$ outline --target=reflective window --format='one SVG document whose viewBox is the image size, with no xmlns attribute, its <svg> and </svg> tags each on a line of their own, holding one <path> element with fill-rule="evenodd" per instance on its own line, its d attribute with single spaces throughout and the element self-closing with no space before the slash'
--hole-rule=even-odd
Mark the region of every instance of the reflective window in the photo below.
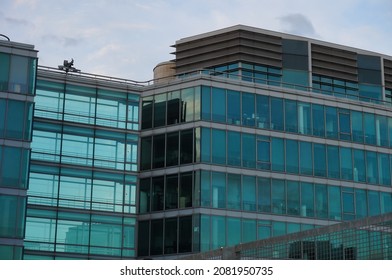
<svg viewBox="0 0 392 280">
<path fill-rule="evenodd" d="M 212 129 L 212 163 L 221 164 L 225 164 L 226 162 L 226 131 L 222 130 Z"/>
<path fill-rule="evenodd" d="M 161 219 L 157 220 L 152 220 L 151 223 L 151 227 L 150 246 L 150 255 L 159 255 L 163 254 L 163 221 L 164 220 Z"/>
<path fill-rule="evenodd" d="M 324 219 L 328 217 L 328 202 L 327 185 L 317 184 L 315 186 L 315 201 L 316 217 Z"/>
<path fill-rule="evenodd" d="M 231 90 L 227 90 L 227 123 L 230 124 L 240 125 L 241 120 L 240 105 L 240 92 Z"/>
<path fill-rule="evenodd" d="M 327 105 L 326 110 L 326 134 L 327 138 L 331 138 L 335 139 L 338 138 L 338 124 L 337 109 L 333 107 L 328 107 Z"/>
<path fill-rule="evenodd" d="M 325 133 L 325 121 L 324 110 L 324 106 L 315 104 L 312 104 L 312 127 L 313 135 L 316 136 L 324 137 Z"/>
<path fill-rule="evenodd" d="M 229 230 L 232 229 L 240 229 L 241 227 L 241 222 L 240 218 L 237 218 L 227 217 L 227 229 L 228 227 L 227 234 L 227 245 L 230 246 L 234 246 L 241 243 L 241 231 L 239 230 Z"/>
<path fill-rule="evenodd" d="M 256 118 L 257 123 L 257 127 L 265 129 L 269 129 L 270 127 L 270 107 L 269 102 L 270 98 L 267 96 L 260 95 L 256 95 L 256 106 L 258 119 Z"/>
<path fill-rule="evenodd" d="M 312 175 L 313 173 L 313 167 L 312 162 L 313 164 L 312 149 L 312 144 L 308 142 L 300 142 L 300 174 L 307 175 Z"/>
<path fill-rule="evenodd" d="M 365 154 L 363 150 L 354 149 L 353 151 L 354 163 L 354 181 L 365 182 L 366 182 L 366 167 Z"/>
<path fill-rule="evenodd" d="M 272 213 L 281 214 L 286 214 L 286 192 L 285 181 L 283 180 L 272 179 Z"/>
<path fill-rule="evenodd" d="M 292 100 L 287 100 L 286 98 L 285 103 L 285 131 L 297 133 L 298 131 L 298 119 L 297 106 L 297 102 Z"/>
<path fill-rule="evenodd" d="M 235 209 L 239 210 L 241 207 L 241 176 L 236 174 L 228 174 L 227 179 L 227 208 L 230 209 Z"/>
<path fill-rule="evenodd" d="M 227 134 L 227 147 L 228 145 L 227 158 L 228 156 L 227 163 L 228 165 L 237 166 L 241 166 L 241 134 L 238 132 L 228 131 Z"/>
<path fill-rule="evenodd" d="M 246 168 L 255 168 L 256 166 L 256 144 L 255 135 L 242 133 L 242 166 Z"/>
<path fill-rule="evenodd" d="M 186 122 L 193 121 L 194 119 L 194 102 L 195 88 L 186 88 L 188 89 L 183 89 L 181 92 L 181 119 L 182 122 Z"/>
<path fill-rule="evenodd" d="M 314 174 L 315 176 L 319 176 L 326 177 L 327 166 L 326 165 L 326 148 L 324 144 L 318 144 L 314 143 L 313 145 L 314 167 Z"/>
<path fill-rule="evenodd" d="M 270 179 L 266 178 L 257 178 L 258 186 L 258 210 L 259 212 L 263 212 L 270 213 L 271 211 L 271 184 Z"/>
<path fill-rule="evenodd" d="M 165 238 L 164 243 L 164 254 L 172 254 L 177 253 L 177 246 L 178 248 L 177 239 L 177 230 L 178 232 L 177 223 L 177 218 L 169 218 L 165 219 L 165 224 L 164 229 L 165 227 L 164 238 Z"/>
<path fill-rule="evenodd" d="M 271 145 L 271 150 L 272 148 L 271 154 L 272 158 L 272 170 L 275 171 L 284 171 L 285 169 L 285 165 L 284 146 L 284 140 L 279 138 L 272 138 Z"/>
<path fill-rule="evenodd" d="M 153 97 L 144 97 L 142 101 L 142 129 L 147 129 L 152 128 L 152 124 L 153 118 L 152 120 L 153 108 Z"/>
<path fill-rule="evenodd" d="M 327 151 L 328 171 L 328 177 L 331 178 L 340 178 L 340 165 L 339 148 L 336 146 L 327 145 Z"/>
<path fill-rule="evenodd" d="M 373 184 L 377 184 L 378 182 L 378 167 L 377 156 L 375 152 L 366 151 L 366 162 L 367 166 L 366 170 L 367 178 L 367 182 Z"/>
<path fill-rule="evenodd" d="M 204 162 L 210 162 L 211 160 L 211 129 L 203 127 L 201 129 L 201 161 Z"/>
<path fill-rule="evenodd" d="M 382 153 L 378 153 L 379 171 L 379 183 L 386 186 L 391 186 L 391 179 L 390 164 L 389 155 L 387 154 Z"/>
<path fill-rule="evenodd" d="M 366 217 L 368 214 L 367 199 L 366 190 L 358 189 L 356 189 L 355 192 L 355 201 L 356 217 L 357 219 L 360 218 Z"/>
<path fill-rule="evenodd" d="M 255 95 L 250 93 L 242 93 L 242 125 L 247 126 L 255 126 Z"/>
<path fill-rule="evenodd" d="M 180 91 L 172 91 L 174 92 L 169 92 L 167 95 L 167 109 L 166 113 L 167 125 L 176 124 L 180 122 L 180 116 L 179 118 L 180 112 L 180 103 L 181 105 L 180 98 Z"/>
<path fill-rule="evenodd" d="M 340 109 L 339 112 L 339 135 L 340 139 L 345 140 L 351 140 L 351 128 L 350 111 L 348 110 L 344 110 Z"/>
<path fill-rule="evenodd" d="M 251 242 L 256 240 L 256 236 L 257 232 L 256 227 L 256 220 L 247 219 L 243 219 L 242 222 L 242 242 L 246 243 L 247 242 Z"/>
<path fill-rule="evenodd" d="M 218 122 L 222 122 L 223 124 L 226 120 L 226 94 L 224 89 L 218 88 L 212 88 L 212 120 Z"/>
<path fill-rule="evenodd" d="M 368 191 L 368 204 L 369 216 L 374 216 L 379 215 L 381 210 L 380 207 L 380 201 L 379 192 L 375 191 Z"/>
<path fill-rule="evenodd" d="M 312 130 L 311 127 L 311 108 L 310 104 L 300 102 L 302 103 L 298 103 L 298 132 L 301 134 L 311 135 Z"/>
<path fill-rule="evenodd" d="M 364 113 L 364 119 L 365 137 L 365 143 L 375 145 L 376 143 L 376 139 L 375 122 L 375 118 L 373 114 L 368 113 Z"/>
<path fill-rule="evenodd" d="M 179 159 L 179 132 L 175 132 L 171 133 L 168 133 L 166 137 L 167 137 L 166 144 L 166 166 L 171 166 L 178 165 Z"/>
<path fill-rule="evenodd" d="M 154 107 L 153 111 L 154 119 L 154 127 L 158 127 L 163 126 L 165 125 L 166 107 L 166 95 L 165 93 L 163 94 L 155 95 L 154 98 Z"/>
<path fill-rule="evenodd" d="M 383 146 L 387 147 L 388 145 L 388 135 L 387 118 L 384 116 L 376 115 L 376 120 L 375 118 L 376 126 L 376 144 L 379 146 Z"/>
<path fill-rule="evenodd" d="M 155 135 L 153 138 L 153 168 L 157 168 L 164 167 L 165 159 L 165 152 L 166 148 L 165 141 L 165 135 L 163 134 L 161 135 Z"/>
<path fill-rule="evenodd" d="M 246 211 L 256 211 L 256 178 L 252 176 L 243 176 L 242 179 L 242 209 Z"/>
<path fill-rule="evenodd" d="M 201 88 L 201 119 L 204 120 L 211 120 L 211 87 L 203 86 Z"/>
<path fill-rule="evenodd" d="M 151 211 L 159 211 L 164 209 L 164 177 L 154 177 L 152 180 L 152 189 L 151 195 L 152 193 L 151 206 Z"/>
<path fill-rule="evenodd" d="M 215 208 L 225 208 L 226 206 L 226 178 L 225 173 L 213 172 L 212 173 L 212 207 Z"/>
<path fill-rule="evenodd" d="M 271 169 L 271 162 L 270 157 L 271 159 L 270 150 L 270 141 L 268 136 L 267 138 L 259 136 L 257 140 L 257 167 L 258 169 L 269 170 Z"/>
<path fill-rule="evenodd" d="M 169 175 L 166 177 L 165 194 L 165 210 L 170 209 L 174 209 L 178 208 L 178 175 L 176 174 L 174 175 Z"/>
<path fill-rule="evenodd" d="M 193 185 L 192 181 L 193 182 L 192 174 L 193 173 L 190 172 L 186 173 L 182 173 L 180 177 L 179 198 L 179 208 L 183 208 L 192 207 L 192 200 L 193 194 L 192 196 Z"/>
<path fill-rule="evenodd" d="M 353 176 L 352 157 L 352 150 L 351 148 L 347 148 L 341 147 L 340 150 L 340 158 L 341 174 L 341 178 L 345 180 L 353 180 Z"/>
<path fill-rule="evenodd" d="M 300 194 L 299 183 L 294 181 L 287 181 L 287 214 L 290 215 L 296 215 L 296 216 L 300 215 Z"/>
<path fill-rule="evenodd" d="M 193 229 L 192 224 L 192 216 L 181 216 L 183 217 L 179 217 L 179 226 L 178 224 L 179 230 L 179 245 L 178 252 L 181 253 L 191 252 L 192 250 L 192 243 L 193 245 L 192 236 Z"/>
<path fill-rule="evenodd" d="M 201 178 L 200 182 L 201 186 L 201 195 L 200 193 L 201 205 L 203 207 L 211 207 L 211 174 L 209 171 L 205 171 L 203 170 L 199 173 L 201 173 Z"/>
<path fill-rule="evenodd" d="M 273 98 L 272 96 L 271 101 L 271 128 L 274 130 L 283 130 L 284 128 L 284 117 L 283 104 L 283 100 L 279 98 Z"/>
<path fill-rule="evenodd" d="M 150 211 L 150 178 L 144 178 L 146 179 L 141 179 L 139 185 L 139 212 L 142 213 L 146 213 Z"/>
<path fill-rule="evenodd" d="M 180 132 L 180 164 L 183 164 L 192 163 L 193 159 L 193 130 L 191 129 L 187 129 L 189 130 L 184 130 Z"/>
<path fill-rule="evenodd" d="M 298 147 L 298 141 L 294 140 L 291 140 L 287 139 L 286 142 L 286 171 L 289 173 L 293 173 L 298 174 L 299 170 Z"/>
<path fill-rule="evenodd" d="M 141 170 L 144 170 L 151 169 L 151 165 L 152 147 L 152 141 L 151 137 L 143 137 L 145 138 L 141 138 L 141 165 L 140 163 Z"/>
<path fill-rule="evenodd" d="M 314 217 L 314 188 L 313 184 L 309 183 L 301 182 L 301 204 L 300 215 L 304 217 Z"/>
<path fill-rule="evenodd" d="M 336 220 L 341 220 L 341 191 L 340 187 L 334 186 L 329 186 L 328 189 L 329 212 L 328 217 L 329 219 Z"/>
<path fill-rule="evenodd" d="M 363 119 L 362 112 L 355 111 L 351 111 L 352 125 L 352 137 L 354 142 L 363 143 L 364 139 L 363 124 Z"/>
<path fill-rule="evenodd" d="M 23 238 L 24 234 L 26 201 L 26 198 L 22 197 L 13 196 L 0 194 L 0 213 L 2 213 L 2 219 L 0 219 L 0 236 L 4 238 Z"/>
</svg>

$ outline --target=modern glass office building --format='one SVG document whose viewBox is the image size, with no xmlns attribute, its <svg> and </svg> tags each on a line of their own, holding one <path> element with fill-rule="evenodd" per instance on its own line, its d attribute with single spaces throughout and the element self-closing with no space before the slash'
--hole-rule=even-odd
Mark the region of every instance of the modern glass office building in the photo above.
<svg viewBox="0 0 392 280">
<path fill-rule="evenodd" d="M 13 93 L 7 86 L 0 93 L 5 103 L 13 96 L 26 98 L 22 138 L 17 141 L 27 151 L 16 164 L 20 165 L 18 182 L 29 181 L 10 198 L 22 200 L 7 210 L 10 215 L 19 214 L 20 231 L 13 246 L 7 235 L 10 223 L 1 221 L 0 243 L 19 249 L 18 253 L 4 253 L 2 258 L 47 259 L 89 259 L 172 258 L 303 231 L 339 223 L 392 212 L 391 162 L 392 154 L 392 56 L 246 26 L 239 25 L 179 40 L 175 44 L 175 60 L 157 66 L 155 80 L 150 83 L 136 83 L 132 81 L 83 73 L 68 72 L 39 66 L 31 96 Z M 9 199 L 12 188 L 4 182 L 4 168 L 15 169 L 3 161 L 9 157 L 9 120 L 15 121 L 15 117 L 4 117 L 5 132 L 0 135 L 0 198 Z M 32 133 L 27 107 L 33 104 L 34 93 L 35 108 Z M 0 63 L 0 80 L 8 76 L 2 73 L 13 69 Z M 36 63 L 32 55 L 30 72 L 35 75 Z"/>
</svg>

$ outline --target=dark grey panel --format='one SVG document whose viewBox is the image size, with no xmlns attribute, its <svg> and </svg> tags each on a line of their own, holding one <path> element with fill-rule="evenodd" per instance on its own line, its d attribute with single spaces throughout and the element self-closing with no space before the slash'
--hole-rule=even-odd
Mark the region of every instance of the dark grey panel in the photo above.
<svg viewBox="0 0 392 280">
<path fill-rule="evenodd" d="M 392 60 L 390 60 L 384 59 L 384 70 L 385 86 L 390 89 L 392 89 Z"/>
</svg>

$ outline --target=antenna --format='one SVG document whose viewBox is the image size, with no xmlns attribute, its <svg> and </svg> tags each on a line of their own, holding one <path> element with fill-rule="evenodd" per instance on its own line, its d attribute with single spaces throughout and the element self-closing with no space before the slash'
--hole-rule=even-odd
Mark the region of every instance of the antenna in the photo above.
<svg viewBox="0 0 392 280">
<path fill-rule="evenodd" d="M 58 68 L 60 70 L 62 70 L 66 72 L 66 73 L 71 72 L 78 72 L 82 71 L 80 69 L 76 69 L 74 66 L 73 68 L 74 60 L 72 57 L 71 61 L 65 60 L 63 61 L 63 65 L 59 65 Z"/>
</svg>

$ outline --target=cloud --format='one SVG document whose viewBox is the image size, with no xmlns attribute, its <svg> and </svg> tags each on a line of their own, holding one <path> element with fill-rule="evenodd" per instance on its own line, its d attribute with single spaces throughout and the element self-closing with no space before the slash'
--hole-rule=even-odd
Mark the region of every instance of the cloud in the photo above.
<svg viewBox="0 0 392 280">
<path fill-rule="evenodd" d="M 318 36 L 314 28 L 312 23 L 307 17 L 302 14 L 298 13 L 294 14 L 289 14 L 285 16 L 283 16 L 279 18 L 280 22 L 283 26 L 283 31 L 285 32 L 303 36 L 319 37 Z"/>
<path fill-rule="evenodd" d="M 63 37 L 52 34 L 46 34 L 41 37 L 43 41 L 51 43 L 59 44 L 65 47 L 70 47 L 79 45 L 83 40 L 84 39 L 80 39 L 68 37 Z"/>
<path fill-rule="evenodd" d="M 10 24 L 14 25 L 25 26 L 33 25 L 32 23 L 26 20 L 22 19 L 13 18 L 9 17 L 5 17 L 5 21 Z"/>
</svg>

